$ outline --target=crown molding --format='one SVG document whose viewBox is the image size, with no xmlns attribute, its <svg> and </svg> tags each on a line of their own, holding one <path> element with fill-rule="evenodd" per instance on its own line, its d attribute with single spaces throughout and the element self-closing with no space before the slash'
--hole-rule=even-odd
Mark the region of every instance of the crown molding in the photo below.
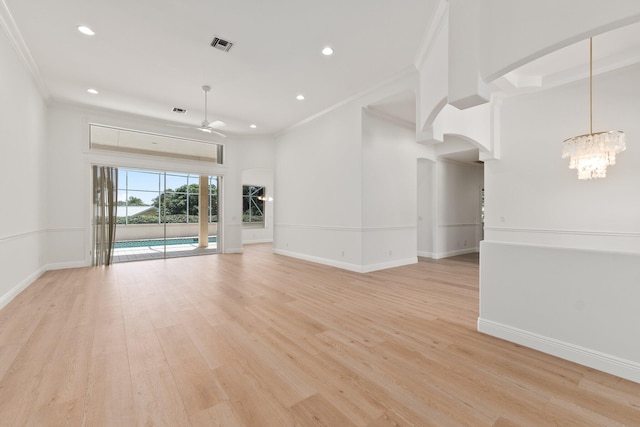
<svg viewBox="0 0 640 427">
<path fill-rule="evenodd" d="M 417 69 L 419 69 L 432 50 L 438 36 L 448 17 L 448 0 L 438 0 L 438 2 L 431 17 L 429 24 L 427 26 L 427 30 L 421 44 L 421 47 L 416 55 L 414 59 L 414 64 Z"/>
<path fill-rule="evenodd" d="M 0 0 L 0 25 L 4 30 L 10 42 L 21 61 L 31 76 L 38 90 L 46 103 L 49 104 L 51 97 L 50 93 L 34 60 L 15 22 L 15 21 L 4 0 Z"/>
<path fill-rule="evenodd" d="M 274 137 L 278 138 L 299 127 L 315 120 L 353 102 L 365 99 L 366 97 L 400 82 L 402 82 L 408 79 L 415 78 L 417 71 L 413 65 L 409 65 L 394 76 L 382 81 L 375 85 L 345 99 L 300 121 L 281 130 L 275 133 Z M 409 89 L 408 87 L 404 89 Z"/>
<path fill-rule="evenodd" d="M 367 113 L 371 115 L 393 123 L 400 126 L 408 129 L 415 132 L 415 123 L 410 122 L 401 118 L 394 116 L 383 111 L 377 109 L 371 106 L 368 106 L 363 108 Z"/>
</svg>

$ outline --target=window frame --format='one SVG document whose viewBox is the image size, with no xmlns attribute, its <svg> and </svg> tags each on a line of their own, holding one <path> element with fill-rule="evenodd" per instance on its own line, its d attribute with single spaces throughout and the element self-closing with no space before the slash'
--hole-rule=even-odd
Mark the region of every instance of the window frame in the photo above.
<svg viewBox="0 0 640 427">
<path fill-rule="evenodd" d="M 243 184 L 242 189 L 242 225 L 246 228 L 266 228 L 266 210 L 267 190 L 266 186 L 250 184 Z M 246 221 L 245 218 L 246 212 L 249 211 L 249 218 L 253 219 L 254 215 L 252 210 L 256 209 L 262 215 L 255 215 L 256 218 L 260 218 L 260 220 L 254 220 Z M 248 209 L 244 209 L 246 205 Z"/>
</svg>

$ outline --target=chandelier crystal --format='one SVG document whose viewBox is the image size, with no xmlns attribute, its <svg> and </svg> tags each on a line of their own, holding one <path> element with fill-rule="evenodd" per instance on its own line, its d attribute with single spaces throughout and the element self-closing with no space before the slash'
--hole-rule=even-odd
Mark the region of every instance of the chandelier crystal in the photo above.
<svg viewBox="0 0 640 427">
<path fill-rule="evenodd" d="M 607 167 L 616 163 L 616 154 L 626 150 L 625 137 L 624 131 L 604 131 L 606 132 L 592 133 L 578 136 L 567 139 L 563 143 L 563 148 L 562 159 L 570 158 L 569 169 L 577 169 L 578 179 L 584 180 L 595 178 L 605 178 Z"/>
<path fill-rule="evenodd" d="M 593 122 L 592 81 L 592 70 L 593 66 L 592 53 L 592 38 L 590 38 L 590 72 L 589 76 L 590 92 L 589 96 L 590 102 L 590 133 L 566 139 L 563 143 L 562 159 L 570 158 L 569 169 L 577 169 L 578 179 L 583 180 L 595 178 L 605 178 L 607 167 L 616 163 L 616 154 L 626 150 L 625 137 L 624 131 L 608 131 L 593 133 L 592 122 Z"/>
</svg>

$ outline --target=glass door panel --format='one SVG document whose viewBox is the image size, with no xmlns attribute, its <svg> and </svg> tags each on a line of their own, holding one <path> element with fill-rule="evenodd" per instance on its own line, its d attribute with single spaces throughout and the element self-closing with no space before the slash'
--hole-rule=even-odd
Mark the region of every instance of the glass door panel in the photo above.
<svg viewBox="0 0 640 427">
<path fill-rule="evenodd" d="M 116 245 L 114 253 L 114 262 L 128 261 L 217 253 L 217 213 L 218 206 L 217 189 L 218 177 L 205 175 L 202 179 L 205 184 L 202 195 L 200 189 L 200 175 L 120 169 L 118 196 L 118 224 L 116 228 Z M 200 201 L 207 205 L 202 215 L 203 228 L 200 227 Z"/>
</svg>

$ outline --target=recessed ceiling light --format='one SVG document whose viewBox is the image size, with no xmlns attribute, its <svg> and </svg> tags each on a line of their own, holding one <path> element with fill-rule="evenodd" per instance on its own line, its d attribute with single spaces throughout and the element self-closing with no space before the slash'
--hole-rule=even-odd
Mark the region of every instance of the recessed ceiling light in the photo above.
<svg viewBox="0 0 640 427">
<path fill-rule="evenodd" d="M 303 100 L 305 99 L 304 95 L 300 94 L 296 96 L 296 99 L 299 100 Z"/>
<path fill-rule="evenodd" d="M 99 93 L 96 89 L 90 88 L 91 89 L 87 89 L 87 92 L 91 94 L 95 94 L 94 95 Z"/>
<path fill-rule="evenodd" d="M 95 32 L 90 28 L 87 26 L 81 25 L 77 27 L 78 31 L 86 35 L 91 36 L 95 35 Z"/>
<path fill-rule="evenodd" d="M 258 127 L 254 124 L 252 124 L 251 123 L 250 128 L 254 129 Z"/>
<path fill-rule="evenodd" d="M 322 53 L 323 55 L 328 56 L 332 55 L 334 52 L 334 50 L 330 47 L 328 46 L 323 48 Z"/>
</svg>

